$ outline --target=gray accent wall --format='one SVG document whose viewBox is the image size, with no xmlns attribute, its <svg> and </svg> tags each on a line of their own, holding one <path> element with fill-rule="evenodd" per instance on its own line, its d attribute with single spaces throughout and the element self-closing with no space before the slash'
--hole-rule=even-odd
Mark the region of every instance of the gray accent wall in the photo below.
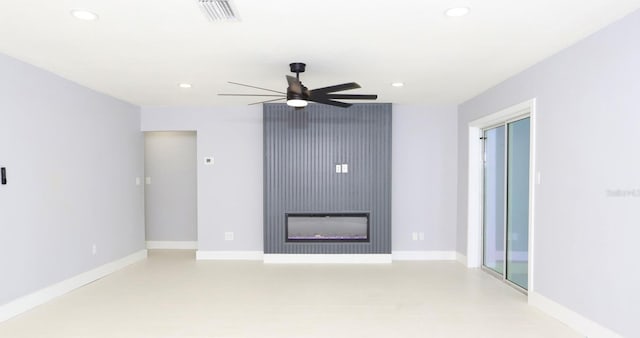
<svg viewBox="0 0 640 338">
<path fill-rule="evenodd" d="M 143 185 L 136 186 L 135 179 L 143 176 L 143 136 L 140 130 L 140 112 L 138 107 L 96 92 L 43 70 L 0 54 L 0 159 L 0 166 L 7 168 L 8 184 L 0 186 L 0 305 L 144 249 Z M 94 243 L 97 251 L 92 253 Z"/>
<path fill-rule="evenodd" d="M 391 253 L 391 137 L 392 125 L 391 104 L 356 104 L 347 109 L 313 104 L 298 112 L 284 104 L 264 104 L 264 253 L 319 253 L 324 254 Z M 285 242 L 285 213 L 343 213 L 347 212 L 370 213 L 370 241 L 363 243 L 344 242 L 338 243 L 314 242 L 299 243 Z M 335 167 L 340 164 L 348 164 L 348 173 L 337 173 Z"/>
<path fill-rule="evenodd" d="M 638 100 L 640 87 L 640 10 L 459 106 L 458 252 L 466 252 L 468 149 L 468 122 L 533 98 L 537 99 L 536 171 L 540 173 L 540 184 L 536 185 L 535 212 L 534 277 L 533 291 L 625 337 L 640 337 L 638 314 L 640 275 L 637 250 L 640 233 L 640 140 L 640 107 Z"/>
</svg>

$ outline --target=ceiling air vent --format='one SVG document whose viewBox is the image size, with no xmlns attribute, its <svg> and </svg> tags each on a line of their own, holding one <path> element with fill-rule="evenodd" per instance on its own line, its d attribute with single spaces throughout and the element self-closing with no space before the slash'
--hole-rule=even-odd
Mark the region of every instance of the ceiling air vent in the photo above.
<svg viewBox="0 0 640 338">
<path fill-rule="evenodd" d="M 239 20 L 239 19 L 230 0 L 197 0 L 201 8 L 210 21 L 235 21 Z"/>
</svg>

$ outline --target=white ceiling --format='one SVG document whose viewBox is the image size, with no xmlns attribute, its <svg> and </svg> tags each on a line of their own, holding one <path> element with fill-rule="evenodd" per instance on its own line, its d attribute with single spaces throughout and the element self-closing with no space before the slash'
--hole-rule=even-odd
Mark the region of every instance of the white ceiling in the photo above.
<svg viewBox="0 0 640 338">
<path fill-rule="evenodd" d="M 216 93 L 251 93 L 257 91 L 225 83 L 233 81 L 280 90 L 286 89 L 285 74 L 289 74 L 288 63 L 299 61 L 307 63 L 307 72 L 301 75 L 302 82 L 311 89 L 355 80 L 364 87 L 351 93 L 379 94 L 379 102 L 410 103 L 459 103 L 474 96 L 592 33 L 640 7 L 640 0 L 487 0 L 469 1 L 447 0 L 329 0 L 315 1 L 293 0 L 234 0 L 242 21 L 215 23 L 207 21 L 195 0 L 56 0 L 37 1 L 2 0 L 0 4 L 0 52 L 46 69 L 88 87 L 138 105 L 242 105 L 257 101 L 251 98 L 221 97 Z M 101 17 L 97 22 L 78 21 L 68 13 L 73 8 L 91 9 Z M 449 18 L 442 14 L 447 8 L 461 5 L 472 7 L 471 14 L 461 18 Z M 182 81 L 194 84 L 192 89 L 177 88 Z M 404 81 L 404 88 L 392 88 L 390 82 Z"/>
</svg>

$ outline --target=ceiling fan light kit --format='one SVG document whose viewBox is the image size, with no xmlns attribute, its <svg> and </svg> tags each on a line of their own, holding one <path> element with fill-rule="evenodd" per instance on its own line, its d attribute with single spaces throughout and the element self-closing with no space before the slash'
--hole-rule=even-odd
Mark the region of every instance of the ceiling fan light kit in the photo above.
<svg viewBox="0 0 640 338">
<path fill-rule="evenodd" d="M 285 100 L 287 105 L 298 109 L 307 106 L 309 102 L 312 102 L 345 108 L 351 107 L 351 103 L 342 102 L 336 100 L 376 100 L 378 95 L 356 94 L 340 94 L 335 92 L 360 88 L 360 85 L 354 82 L 347 83 L 310 90 L 300 82 L 300 73 L 305 72 L 306 68 L 306 64 L 300 62 L 290 63 L 290 71 L 297 75 L 294 77 L 286 74 L 288 85 L 286 92 L 281 92 L 260 87 L 233 82 L 228 82 L 231 84 L 277 93 L 282 95 L 264 94 L 217 94 L 223 96 L 248 96 L 277 97 L 279 98 L 252 103 L 250 104 L 257 104 Z"/>
<path fill-rule="evenodd" d="M 306 107 L 308 104 L 308 102 L 302 99 L 288 99 L 286 103 L 289 106 L 297 108 Z"/>
</svg>

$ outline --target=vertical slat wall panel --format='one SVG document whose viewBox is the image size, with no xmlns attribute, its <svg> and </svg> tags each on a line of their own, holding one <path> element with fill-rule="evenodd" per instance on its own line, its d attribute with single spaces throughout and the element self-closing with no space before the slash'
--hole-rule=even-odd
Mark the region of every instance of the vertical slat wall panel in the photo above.
<svg viewBox="0 0 640 338">
<path fill-rule="evenodd" d="M 264 104 L 264 253 L 323 254 L 391 253 L 391 104 L 356 104 L 346 109 L 313 104 L 303 110 L 297 111 L 283 104 Z M 331 243 L 323 242 L 287 243 L 285 231 L 285 213 L 305 213 L 370 212 L 370 242 L 351 242 Z M 343 163 L 349 164 L 349 174 L 339 174 L 335 172 L 335 165 Z"/>
</svg>

